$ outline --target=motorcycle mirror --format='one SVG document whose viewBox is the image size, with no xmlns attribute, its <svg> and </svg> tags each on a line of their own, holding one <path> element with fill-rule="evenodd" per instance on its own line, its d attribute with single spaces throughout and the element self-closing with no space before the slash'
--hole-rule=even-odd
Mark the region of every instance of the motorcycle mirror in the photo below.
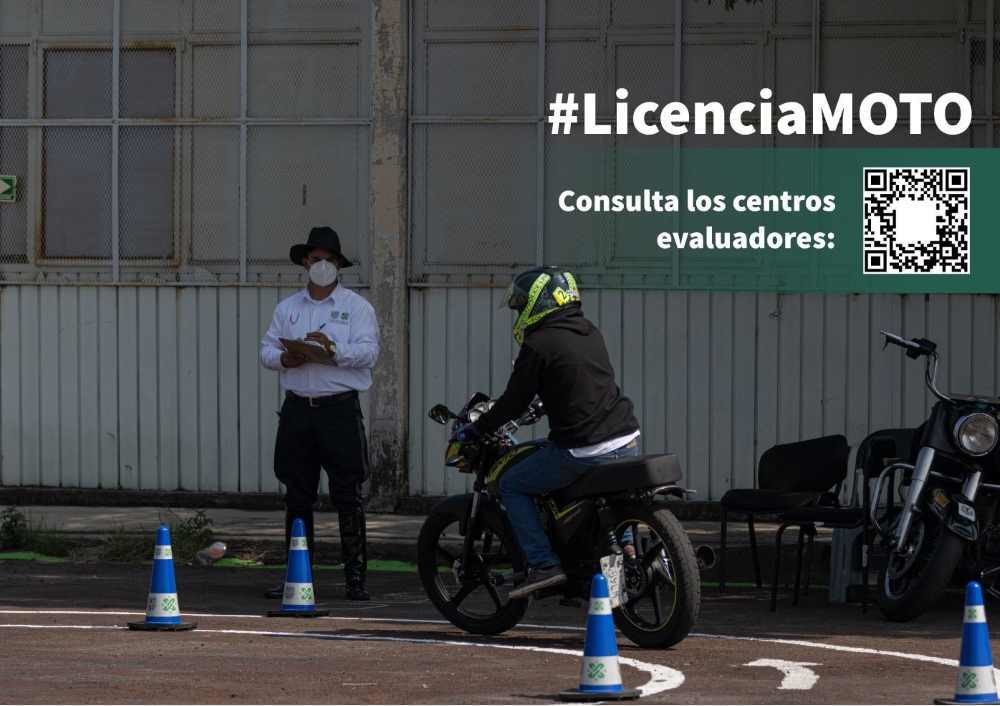
<svg viewBox="0 0 1000 706">
<path fill-rule="evenodd" d="M 436 404 L 429 410 L 428 415 L 431 419 L 440 424 L 444 425 L 451 419 L 456 418 L 456 415 L 449 410 L 445 404 Z"/>
</svg>

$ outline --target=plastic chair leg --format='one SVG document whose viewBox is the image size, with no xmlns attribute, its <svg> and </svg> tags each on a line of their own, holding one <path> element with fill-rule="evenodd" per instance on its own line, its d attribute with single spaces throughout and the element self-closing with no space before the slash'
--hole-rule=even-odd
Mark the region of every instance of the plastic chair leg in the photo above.
<svg viewBox="0 0 1000 706">
<path fill-rule="evenodd" d="M 726 591 L 726 564 L 727 542 L 727 531 L 728 519 L 727 510 L 723 506 L 722 513 L 720 533 L 719 570 L 719 588 L 721 594 Z"/>
<path fill-rule="evenodd" d="M 748 514 L 748 525 L 749 539 L 751 547 L 755 580 L 757 588 L 762 588 L 762 581 L 759 556 L 756 538 L 754 519 L 753 514 Z"/>
</svg>

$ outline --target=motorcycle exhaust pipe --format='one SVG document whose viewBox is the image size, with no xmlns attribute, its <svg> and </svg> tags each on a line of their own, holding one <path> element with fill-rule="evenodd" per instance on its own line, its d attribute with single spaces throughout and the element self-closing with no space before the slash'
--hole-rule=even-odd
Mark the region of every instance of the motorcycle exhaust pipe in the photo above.
<svg viewBox="0 0 1000 706">
<path fill-rule="evenodd" d="M 695 550 L 695 555 L 700 570 L 708 570 L 714 568 L 717 562 L 717 553 L 711 546 L 705 545 L 700 545 Z"/>
</svg>

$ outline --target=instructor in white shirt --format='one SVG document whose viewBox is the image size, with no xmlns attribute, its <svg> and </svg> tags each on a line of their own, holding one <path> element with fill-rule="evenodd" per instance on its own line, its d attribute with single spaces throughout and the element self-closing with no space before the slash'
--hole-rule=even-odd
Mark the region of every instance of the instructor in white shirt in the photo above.
<svg viewBox="0 0 1000 706">
<path fill-rule="evenodd" d="M 372 385 L 372 371 L 379 353 L 379 330 L 374 310 L 368 300 L 339 284 L 339 272 L 353 264 L 342 254 L 339 237 L 332 228 L 324 226 L 311 229 L 307 242 L 290 248 L 290 260 L 308 270 L 308 287 L 280 301 L 261 344 L 260 357 L 264 367 L 279 371 L 284 397 L 276 439 L 274 468 L 277 478 L 286 486 L 286 547 L 289 540 L 292 522 L 297 517 L 302 518 L 306 528 L 310 557 L 314 557 L 313 507 L 317 499 L 321 468 L 327 472 L 332 503 L 338 512 L 347 599 L 369 600 L 366 584 L 367 555 L 364 506 L 366 500 L 369 472 L 368 448 L 358 393 Z M 322 345 L 330 363 L 307 362 L 301 354 L 286 351 L 279 339 L 307 339 Z M 282 587 L 267 592 L 268 597 L 281 597 Z"/>
</svg>

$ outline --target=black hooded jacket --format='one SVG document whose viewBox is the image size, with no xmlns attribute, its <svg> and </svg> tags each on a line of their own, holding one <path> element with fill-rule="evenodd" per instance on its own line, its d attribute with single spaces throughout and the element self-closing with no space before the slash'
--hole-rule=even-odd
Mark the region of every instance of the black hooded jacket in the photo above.
<svg viewBox="0 0 1000 706">
<path fill-rule="evenodd" d="M 560 448 L 576 448 L 592 445 L 631 433 L 640 428 L 633 412 L 633 403 L 618 389 L 605 343 L 600 331 L 582 314 L 581 306 L 577 303 L 551 314 L 527 330 L 506 389 L 493 407 L 477 421 L 476 426 L 482 433 L 489 433 L 525 412 L 536 395 L 541 398 L 548 416 L 550 429 L 549 440 Z"/>
</svg>

